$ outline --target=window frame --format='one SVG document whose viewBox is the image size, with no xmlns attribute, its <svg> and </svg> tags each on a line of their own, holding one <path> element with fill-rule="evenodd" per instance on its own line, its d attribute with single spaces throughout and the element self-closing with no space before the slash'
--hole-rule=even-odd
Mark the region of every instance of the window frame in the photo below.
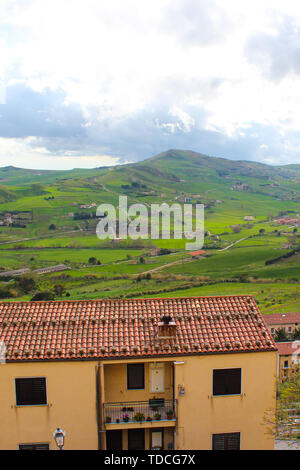
<svg viewBox="0 0 300 470">
<path fill-rule="evenodd" d="M 130 364 L 127 364 L 126 367 L 127 385 L 127 390 L 145 390 L 145 364 L 143 363 L 134 363 Z M 129 380 L 129 367 L 132 366 L 138 366 L 143 366 L 143 386 L 141 387 L 130 387 Z"/>
<path fill-rule="evenodd" d="M 242 394 L 242 368 L 240 367 L 229 367 L 227 368 L 213 369 L 212 372 L 212 396 L 214 397 L 218 397 L 237 396 L 241 396 Z M 224 371 L 229 370 L 240 370 L 240 392 L 238 393 L 234 393 L 218 394 L 214 394 L 214 372 L 216 371 L 220 371 L 220 370 Z"/>
<path fill-rule="evenodd" d="M 241 450 L 241 432 L 237 431 L 233 432 L 217 433 L 213 433 L 211 439 L 212 446 L 211 447 L 213 451 L 218 451 L 220 450 L 214 449 L 214 437 L 217 436 L 221 436 L 219 435 L 225 436 L 228 438 L 229 435 L 239 435 L 239 449 L 229 449 L 232 451 Z M 230 450 L 225 448 L 219 451 L 225 451 Z"/>
<path fill-rule="evenodd" d="M 18 449 L 19 451 L 32 450 L 50 450 L 50 446 L 49 442 L 43 442 L 39 443 L 35 442 L 36 443 L 28 443 L 18 444 Z M 29 446 L 42 446 L 40 445 L 44 446 L 48 446 L 48 449 L 29 449 L 23 448 L 23 449 L 20 447 Z"/>
<path fill-rule="evenodd" d="M 15 402 L 17 407 L 34 406 L 48 406 L 48 402 L 47 385 L 47 380 L 46 376 L 29 376 L 25 377 L 15 377 L 14 381 L 15 385 Z M 44 379 L 45 383 L 45 403 L 31 404 L 18 404 L 17 385 L 17 380 L 25 380 L 28 379 Z"/>
</svg>

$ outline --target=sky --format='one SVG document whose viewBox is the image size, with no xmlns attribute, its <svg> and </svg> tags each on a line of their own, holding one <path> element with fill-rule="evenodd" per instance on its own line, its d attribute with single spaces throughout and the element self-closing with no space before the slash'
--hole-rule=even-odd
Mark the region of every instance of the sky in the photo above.
<svg viewBox="0 0 300 470">
<path fill-rule="evenodd" d="M 162 0 L 30 0 L 0 0 L 0 166 L 12 165 L 25 168 L 54 169 L 85 168 L 139 161 L 170 149 L 184 149 L 235 160 L 250 160 L 275 165 L 300 163 L 300 4 L 294 0 Z"/>
</svg>

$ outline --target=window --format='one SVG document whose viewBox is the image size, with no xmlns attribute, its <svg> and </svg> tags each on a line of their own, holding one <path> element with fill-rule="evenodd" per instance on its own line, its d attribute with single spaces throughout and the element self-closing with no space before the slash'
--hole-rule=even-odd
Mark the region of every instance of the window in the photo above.
<svg viewBox="0 0 300 470">
<path fill-rule="evenodd" d="M 127 389 L 143 389 L 145 388 L 144 379 L 144 364 L 128 364 L 127 367 Z"/>
<path fill-rule="evenodd" d="M 43 405 L 47 404 L 46 389 L 46 377 L 34 377 L 32 378 L 15 378 L 16 400 L 16 405 Z"/>
<path fill-rule="evenodd" d="M 288 360 L 285 360 L 284 363 L 284 368 L 288 368 L 289 366 Z"/>
<path fill-rule="evenodd" d="M 226 433 L 224 434 L 213 434 L 212 450 L 240 450 L 240 433 Z"/>
<path fill-rule="evenodd" d="M 228 395 L 241 394 L 241 371 L 240 367 L 235 369 L 219 369 L 213 370 L 213 395 Z"/>
<path fill-rule="evenodd" d="M 49 444 L 47 443 L 40 443 L 36 444 L 19 444 L 19 450 L 49 450 Z"/>
</svg>

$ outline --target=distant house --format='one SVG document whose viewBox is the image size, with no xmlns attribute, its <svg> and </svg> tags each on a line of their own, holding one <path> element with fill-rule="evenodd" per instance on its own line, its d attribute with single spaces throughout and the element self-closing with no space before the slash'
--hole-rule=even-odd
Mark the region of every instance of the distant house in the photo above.
<svg viewBox="0 0 300 470">
<path fill-rule="evenodd" d="M 300 313 L 275 313 L 273 314 L 268 314 L 264 316 L 264 318 L 270 332 L 273 337 L 278 329 L 284 329 L 288 335 L 292 334 L 294 330 L 300 326 Z"/>
<path fill-rule="evenodd" d="M 300 219 L 296 218 L 284 217 L 286 218 L 282 218 L 274 220 L 274 222 L 278 225 L 299 225 L 300 223 Z"/>
<path fill-rule="evenodd" d="M 246 221 L 253 221 L 256 219 L 252 216 L 245 216 L 244 219 Z"/>
<path fill-rule="evenodd" d="M 189 255 L 193 258 L 197 259 L 206 255 L 207 255 L 207 252 L 203 250 L 199 250 L 197 251 L 189 252 Z"/>
<path fill-rule="evenodd" d="M 278 365 L 277 374 L 278 378 L 282 381 L 290 377 L 294 374 L 299 371 L 300 367 L 299 357 L 300 355 L 300 341 L 291 341 L 289 342 L 280 342 L 276 343 L 278 351 Z"/>
</svg>

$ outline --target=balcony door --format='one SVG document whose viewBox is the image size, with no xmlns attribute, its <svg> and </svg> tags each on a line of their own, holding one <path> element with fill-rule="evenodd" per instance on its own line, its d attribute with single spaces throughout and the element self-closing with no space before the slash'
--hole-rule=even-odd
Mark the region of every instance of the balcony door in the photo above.
<svg viewBox="0 0 300 470">
<path fill-rule="evenodd" d="M 145 450 L 145 430 L 143 429 L 132 429 L 128 430 L 128 450 Z"/>
<path fill-rule="evenodd" d="M 109 431 L 106 431 L 106 444 L 107 450 L 122 450 L 122 430 L 113 430 Z"/>
</svg>

